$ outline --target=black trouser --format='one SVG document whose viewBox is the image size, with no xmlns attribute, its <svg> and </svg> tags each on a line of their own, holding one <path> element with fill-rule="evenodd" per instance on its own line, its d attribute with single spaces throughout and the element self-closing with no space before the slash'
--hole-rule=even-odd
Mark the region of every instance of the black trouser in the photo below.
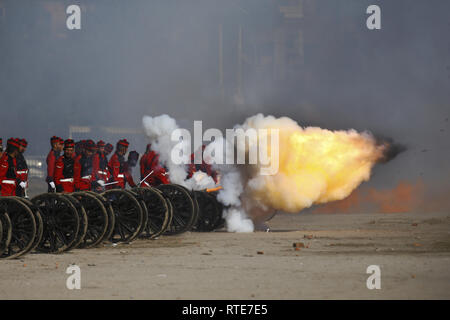
<svg viewBox="0 0 450 320">
<path fill-rule="evenodd" d="M 25 192 L 24 188 L 23 188 L 19 185 L 17 185 L 16 188 L 16 196 L 21 197 L 25 197 Z"/>
</svg>

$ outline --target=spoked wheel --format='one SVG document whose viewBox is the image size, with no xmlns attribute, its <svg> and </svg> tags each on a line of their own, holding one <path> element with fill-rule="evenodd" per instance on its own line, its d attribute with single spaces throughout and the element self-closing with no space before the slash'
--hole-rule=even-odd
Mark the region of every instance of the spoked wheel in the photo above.
<svg viewBox="0 0 450 320">
<path fill-rule="evenodd" d="M 18 197 L 18 199 L 26 204 L 32 211 L 35 219 L 36 225 L 36 235 L 32 245 L 28 251 L 26 252 L 30 252 L 36 249 L 42 239 L 43 233 L 43 222 L 41 213 L 38 207 L 33 204 L 30 200 L 24 198 Z"/>
<path fill-rule="evenodd" d="M 143 215 L 143 219 L 141 225 L 141 227 L 138 233 L 139 236 L 146 228 L 148 220 L 148 212 L 146 204 L 143 200 L 142 196 L 135 191 L 133 190 L 124 190 L 132 194 L 138 201 L 140 203 Z"/>
<path fill-rule="evenodd" d="M 12 232 L 12 228 L 11 221 L 7 213 L 5 212 L 1 212 L 0 210 L 0 222 L 2 226 L 2 235 L 0 238 L 0 257 L 6 249 L 8 247 L 11 240 Z"/>
<path fill-rule="evenodd" d="M 171 218 L 170 213 L 171 213 L 167 202 L 163 196 L 160 190 L 153 188 L 136 188 L 132 190 L 137 192 L 141 197 L 145 204 L 147 208 L 148 214 L 148 219 L 146 227 L 141 235 L 144 237 L 151 239 L 155 238 L 162 234 L 167 228 L 170 222 Z"/>
<path fill-rule="evenodd" d="M 111 238 L 114 230 L 115 222 L 115 216 L 114 211 L 111 205 L 110 201 L 103 196 L 95 192 L 91 191 L 85 191 L 85 193 L 88 193 L 93 195 L 102 202 L 102 203 L 106 210 L 108 219 L 108 222 L 106 231 L 101 241 L 109 241 Z"/>
<path fill-rule="evenodd" d="M 77 210 L 70 200 L 60 194 L 52 193 L 47 193 L 36 196 L 30 200 L 40 209 L 42 216 L 44 226 L 44 230 L 42 239 L 36 250 L 45 253 L 61 253 L 68 249 L 76 241 L 80 226 L 80 220 Z"/>
<path fill-rule="evenodd" d="M 168 198 L 173 208 L 173 215 L 171 223 L 167 229 L 165 233 L 171 235 L 178 234 L 190 230 L 195 220 L 196 216 L 196 205 L 191 197 L 189 192 L 184 188 L 178 185 L 171 184 L 167 184 L 158 186 L 157 189 L 161 190 L 164 196 Z"/>
<path fill-rule="evenodd" d="M 80 201 L 76 198 L 69 194 L 63 194 L 64 198 L 65 197 L 73 204 L 77 211 L 79 217 L 80 225 L 78 233 L 75 242 L 74 242 L 66 249 L 69 250 L 78 247 L 84 240 L 85 237 L 88 229 L 88 220 L 86 211 L 84 207 Z"/>
<path fill-rule="evenodd" d="M 111 242 L 129 242 L 135 239 L 138 235 L 142 227 L 143 220 L 143 214 L 141 206 L 138 200 L 130 193 L 121 189 L 113 189 L 105 191 L 102 195 L 110 201 L 115 217 L 115 224 L 113 233 L 111 237 Z"/>
<path fill-rule="evenodd" d="M 208 232 L 213 231 L 218 223 L 218 221 L 221 217 L 217 203 L 215 197 L 204 191 L 194 191 L 195 197 L 197 201 L 199 208 L 199 216 L 196 225 L 192 228 L 196 231 L 203 232 Z"/>
<path fill-rule="evenodd" d="M 79 201 L 80 201 L 86 212 L 88 221 L 86 234 L 83 240 L 78 247 L 81 248 L 89 248 L 93 247 L 97 245 L 101 242 L 107 231 L 108 225 L 108 218 L 107 211 L 102 202 L 97 196 L 92 194 L 88 192 L 78 192 L 70 194 L 74 197 Z"/>
<path fill-rule="evenodd" d="M 10 218 L 12 227 L 12 234 L 10 243 L 0 258 L 5 258 L 10 259 L 15 258 L 23 254 L 29 250 L 33 244 L 36 234 L 36 223 L 31 209 L 23 202 L 14 197 L 5 197 L 0 199 L 0 212 L 6 212 Z"/>
</svg>

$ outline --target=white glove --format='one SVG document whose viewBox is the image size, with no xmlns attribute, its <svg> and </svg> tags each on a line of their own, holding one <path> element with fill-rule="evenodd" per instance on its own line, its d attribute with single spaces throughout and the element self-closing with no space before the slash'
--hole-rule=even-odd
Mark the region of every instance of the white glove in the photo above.
<svg viewBox="0 0 450 320">
<path fill-rule="evenodd" d="M 97 183 L 102 187 L 104 187 L 105 183 L 103 180 L 98 180 Z"/>
<path fill-rule="evenodd" d="M 52 189 L 56 189 L 55 183 L 53 182 L 51 182 L 49 183 L 52 188 Z"/>
<path fill-rule="evenodd" d="M 23 182 L 20 182 L 19 186 L 20 184 L 20 188 L 21 186 L 24 190 L 26 187 L 26 182 L 22 181 Z"/>
</svg>

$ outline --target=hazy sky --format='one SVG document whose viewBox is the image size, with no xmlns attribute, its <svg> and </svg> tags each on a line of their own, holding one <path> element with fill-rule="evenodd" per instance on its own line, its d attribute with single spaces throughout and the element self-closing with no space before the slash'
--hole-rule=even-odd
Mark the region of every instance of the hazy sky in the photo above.
<svg viewBox="0 0 450 320">
<path fill-rule="evenodd" d="M 304 15 L 300 27 L 286 26 L 275 0 L 149 0 L 70 0 L 0 0 L 0 136 L 6 139 L 10 136 L 26 137 L 30 143 L 29 154 L 38 155 L 48 152 L 48 138 L 55 134 L 67 137 L 69 125 L 135 127 L 140 129 L 142 116 L 166 113 L 179 120 L 183 126 L 191 127 L 194 120 L 204 120 L 204 127 L 229 128 L 258 112 L 294 118 L 303 126 L 314 125 L 332 129 L 370 130 L 377 135 L 387 136 L 408 146 L 408 150 L 389 164 L 376 166 L 371 184 L 383 187 L 393 187 L 400 179 L 415 181 L 421 179 L 440 190 L 449 190 L 450 176 L 450 4 L 448 0 L 381 1 L 349 0 L 304 0 Z M 303 66 L 292 69 L 284 80 L 273 79 L 274 43 L 282 37 L 282 28 L 301 29 L 303 45 Z M 67 31 L 65 9 L 70 4 L 80 4 L 82 25 L 81 30 Z M 381 8 L 382 30 L 370 31 L 366 28 L 366 7 L 377 3 Z M 237 81 L 239 25 L 242 31 L 242 98 L 236 99 Z M 219 80 L 219 24 L 223 27 L 223 97 Z M 144 137 L 131 137 L 137 144 L 136 149 L 144 149 Z"/>
</svg>

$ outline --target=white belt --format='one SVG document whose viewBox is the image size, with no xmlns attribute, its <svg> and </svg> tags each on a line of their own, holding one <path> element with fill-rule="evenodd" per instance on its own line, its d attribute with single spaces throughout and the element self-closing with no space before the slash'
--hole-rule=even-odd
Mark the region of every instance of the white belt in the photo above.
<svg viewBox="0 0 450 320">
<path fill-rule="evenodd" d="M 91 175 L 87 175 L 89 176 L 84 176 L 80 179 L 91 179 Z"/>
<path fill-rule="evenodd" d="M 24 174 L 28 173 L 28 170 L 21 170 L 16 172 L 18 173 L 16 174 Z"/>
<path fill-rule="evenodd" d="M 16 183 L 16 181 L 14 180 L 3 180 L 2 183 L 7 184 L 11 184 L 15 185 Z"/>
<path fill-rule="evenodd" d="M 99 174 L 107 175 L 107 172 L 102 171 L 98 171 Z"/>
<path fill-rule="evenodd" d="M 73 182 L 73 178 L 66 178 L 64 179 L 60 179 L 60 182 Z"/>
<path fill-rule="evenodd" d="M 118 174 L 118 176 L 116 177 L 120 178 L 124 178 L 124 175 L 122 174 Z"/>
</svg>

